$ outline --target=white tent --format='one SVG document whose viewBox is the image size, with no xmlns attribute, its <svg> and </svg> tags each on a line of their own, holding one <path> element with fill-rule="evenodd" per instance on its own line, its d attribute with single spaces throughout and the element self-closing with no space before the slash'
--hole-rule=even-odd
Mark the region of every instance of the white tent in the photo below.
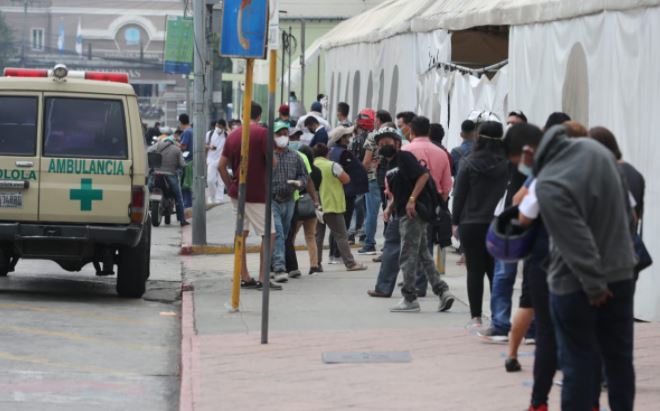
<svg viewBox="0 0 660 411">
<path fill-rule="evenodd" d="M 660 0 L 495 0 L 487 2 L 476 0 L 392 0 L 382 4 L 370 12 L 355 17 L 339 25 L 319 41 L 326 54 L 326 87 L 333 103 L 343 99 L 359 107 L 370 106 L 394 111 L 415 109 L 446 125 L 449 117 L 449 147 L 455 146 L 456 123 L 472 105 L 482 105 L 495 112 L 504 113 L 510 109 L 522 109 L 534 123 L 542 125 L 550 111 L 564 111 L 588 126 L 604 125 L 615 133 L 626 160 L 637 167 L 647 178 L 645 229 L 645 241 L 652 255 L 660 261 L 660 211 L 660 184 L 651 177 L 660 174 L 660 163 L 654 159 L 660 145 L 654 135 L 660 127 L 660 119 L 652 113 L 660 112 L 660 79 L 655 72 L 660 63 Z M 435 62 L 451 62 L 451 33 L 480 26 L 510 26 L 508 66 L 490 80 L 443 70 L 427 70 Z M 660 267 L 658 263 L 641 274 L 637 289 L 635 310 L 637 318 L 660 321 Z"/>
</svg>

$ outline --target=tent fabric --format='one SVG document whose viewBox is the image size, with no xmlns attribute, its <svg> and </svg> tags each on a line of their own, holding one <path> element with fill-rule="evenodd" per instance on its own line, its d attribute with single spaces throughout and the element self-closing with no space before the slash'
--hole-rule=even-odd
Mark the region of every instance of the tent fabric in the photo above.
<svg viewBox="0 0 660 411">
<path fill-rule="evenodd" d="M 602 125 L 611 130 L 617 138 L 624 159 L 636 167 L 646 178 L 646 209 L 644 219 L 644 240 L 656 263 L 641 273 L 637 286 L 635 305 L 635 317 L 646 320 L 660 320 L 660 237 L 656 235 L 660 230 L 660 208 L 653 206 L 660 203 L 660 181 L 653 179 L 660 174 L 660 163 L 656 158 L 660 145 L 656 136 L 660 126 L 660 117 L 652 114 L 660 111 L 660 101 L 657 96 L 660 85 L 657 69 L 660 65 L 660 52 L 655 41 L 660 37 L 660 7 L 603 13 L 568 20 L 512 27 L 510 39 L 510 107 L 524 110 L 531 122 L 542 126 L 550 112 L 566 109 L 569 115 L 583 117 L 587 113 L 588 127 Z M 586 58 L 586 70 L 581 74 L 580 53 L 574 53 L 577 44 Z M 564 86 L 567 81 L 573 84 L 582 83 L 587 91 Z M 587 96 L 585 100 L 580 95 L 584 91 Z M 564 95 L 564 93 L 577 93 L 578 95 Z M 587 104 L 576 108 L 575 104 Z"/>
<path fill-rule="evenodd" d="M 389 0 L 367 11 L 341 23 L 321 38 L 321 48 L 326 49 L 363 42 L 374 43 L 399 34 L 411 32 L 426 32 L 438 30 L 459 30 L 490 25 L 521 25 L 567 19 L 598 13 L 605 10 L 630 10 L 660 5 L 660 0 L 583 0 L 579 1 L 559 0 L 493 0 L 489 1 L 477 0 Z"/>
<path fill-rule="evenodd" d="M 352 106 L 350 115 L 355 116 L 360 108 L 368 107 L 388 109 L 392 112 L 415 110 L 417 106 L 417 78 L 437 61 L 449 61 L 451 54 L 451 37 L 446 31 L 439 30 L 432 33 L 409 33 L 389 38 L 375 44 L 359 43 L 327 50 L 325 54 L 326 70 L 326 91 L 330 98 L 331 106 L 330 118 L 334 118 L 334 105 L 340 101 L 346 101 Z M 353 108 L 355 100 L 359 105 Z M 357 90 L 358 95 L 356 100 L 355 95 Z M 356 79 L 360 80 L 356 86 Z"/>
</svg>

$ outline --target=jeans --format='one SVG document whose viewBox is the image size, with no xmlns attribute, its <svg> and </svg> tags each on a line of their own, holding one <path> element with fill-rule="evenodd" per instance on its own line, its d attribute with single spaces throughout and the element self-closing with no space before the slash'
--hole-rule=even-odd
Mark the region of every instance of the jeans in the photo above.
<svg viewBox="0 0 660 411">
<path fill-rule="evenodd" d="M 607 284 L 613 295 L 605 304 L 599 307 L 591 306 L 585 293 L 581 291 L 566 295 L 557 295 L 550 292 L 550 308 L 557 339 L 560 366 L 564 376 L 561 402 L 563 411 L 574 411 L 590 410 L 599 401 L 595 397 L 600 391 L 600 384 L 602 373 L 601 363 L 602 359 L 608 384 L 608 395 L 611 411 L 633 411 L 635 392 L 635 375 L 633 363 L 633 304 L 634 284 L 631 271 L 631 280 Z"/>
<path fill-rule="evenodd" d="M 348 231 L 353 235 L 357 234 L 363 227 L 365 216 L 365 195 L 360 193 L 355 199 L 354 211 Z"/>
<path fill-rule="evenodd" d="M 381 198 L 381 194 L 380 189 L 376 180 L 369 180 L 369 192 L 365 194 L 366 211 L 364 227 L 365 231 L 365 237 L 364 246 L 369 247 L 375 247 L 376 243 L 375 238 L 376 229 L 377 229 L 378 216 L 380 212 Z"/>
<path fill-rule="evenodd" d="M 399 259 L 401 269 L 403 273 L 404 283 L 402 290 L 403 295 L 407 301 L 413 301 L 417 299 L 417 293 L 415 287 L 415 282 L 418 271 L 424 272 L 432 286 L 433 292 L 438 296 L 449 289 L 448 285 L 441 279 L 435 265 L 432 257 L 428 249 L 428 223 L 417 217 L 411 218 L 406 215 L 400 218 L 399 227 L 401 238 L 401 251 Z"/>
<path fill-rule="evenodd" d="M 494 267 L 494 275 L 491 296 L 492 327 L 499 333 L 507 335 L 511 328 L 511 324 L 510 320 L 511 316 L 512 300 L 513 290 L 517 272 L 517 263 L 506 263 L 502 261 L 496 260 Z"/>
<path fill-rule="evenodd" d="M 273 199 L 272 205 L 274 224 L 276 234 L 275 245 L 273 253 L 273 270 L 276 272 L 286 272 L 285 253 L 285 242 L 290 230 L 296 201 L 292 200 L 280 203 L 274 200 Z"/>
<path fill-rule="evenodd" d="M 543 228 L 537 236 L 532 253 L 525 262 L 528 268 L 528 275 L 529 289 L 535 316 L 536 332 L 535 336 L 536 346 L 533 372 L 534 376 L 531 403 L 535 408 L 548 403 L 548 397 L 553 384 L 553 380 L 557 369 L 557 347 L 554 329 L 550 314 L 546 264 L 549 257 L 549 247 L 547 234 Z"/>
<path fill-rule="evenodd" d="M 355 203 L 355 196 L 345 196 L 346 204 L 346 210 L 344 213 L 345 226 L 348 229 L 353 215 Z M 331 231 L 329 238 L 329 257 L 339 258 L 341 256 L 336 242 L 334 236 Z"/>
<path fill-rule="evenodd" d="M 384 294 L 391 296 L 396 286 L 396 280 L 400 269 L 399 262 L 401 241 L 399 229 L 399 218 L 392 218 L 387 225 L 385 232 L 385 241 L 382 254 L 382 261 L 376 283 L 375 290 Z"/>
<path fill-rule="evenodd" d="M 326 226 L 330 228 L 330 230 L 334 237 L 342 259 L 346 267 L 349 268 L 355 267 L 356 263 L 348 243 L 348 236 L 343 213 L 325 213 L 323 217 L 325 224 L 317 223 L 316 237 L 318 260 L 318 264 L 321 265 L 322 261 L 322 253 L 326 230 Z"/>
<path fill-rule="evenodd" d="M 494 261 L 486 249 L 486 237 L 489 226 L 488 224 L 460 224 L 459 229 L 461 244 L 464 250 L 467 273 L 467 285 L 471 316 L 473 317 L 482 317 L 482 310 L 484 286 L 484 276 L 488 277 L 489 283 L 492 283 L 494 267 Z"/>
<path fill-rule="evenodd" d="M 175 199 L 175 206 L 177 218 L 178 221 L 181 222 L 185 221 L 184 208 L 181 189 L 179 179 L 177 175 L 164 175 L 171 190 L 174 195 Z M 150 193 L 153 188 L 153 176 L 150 176 L 148 180 L 148 186 Z"/>
</svg>

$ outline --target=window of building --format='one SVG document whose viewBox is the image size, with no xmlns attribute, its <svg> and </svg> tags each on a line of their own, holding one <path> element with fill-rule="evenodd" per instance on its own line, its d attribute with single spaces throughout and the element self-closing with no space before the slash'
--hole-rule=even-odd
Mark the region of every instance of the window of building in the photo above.
<svg viewBox="0 0 660 411">
<path fill-rule="evenodd" d="M 31 48 L 34 50 L 40 51 L 44 50 L 44 29 L 40 28 L 33 28 L 32 31 L 31 44 Z"/>
</svg>

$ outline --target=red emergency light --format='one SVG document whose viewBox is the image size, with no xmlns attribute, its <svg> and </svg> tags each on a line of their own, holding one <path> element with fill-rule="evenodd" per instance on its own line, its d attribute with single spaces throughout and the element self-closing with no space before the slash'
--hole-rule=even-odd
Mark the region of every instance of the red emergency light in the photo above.
<svg viewBox="0 0 660 411">
<path fill-rule="evenodd" d="M 68 71 L 64 65 L 56 65 L 54 70 L 38 69 L 10 68 L 4 68 L 4 76 L 9 77 L 43 78 L 51 77 L 57 80 L 63 80 L 67 77 L 89 80 L 114 82 L 123 83 L 129 83 L 129 77 L 127 73 L 87 71 Z"/>
<path fill-rule="evenodd" d="M 44 78 L 48 77 L 48 70 L 42 69 L 33 69 L 11 68 L 4 68 L 4 76 L 9 77 L 21 77 L 40 78 L 38 77 Z"/>
</svg>

